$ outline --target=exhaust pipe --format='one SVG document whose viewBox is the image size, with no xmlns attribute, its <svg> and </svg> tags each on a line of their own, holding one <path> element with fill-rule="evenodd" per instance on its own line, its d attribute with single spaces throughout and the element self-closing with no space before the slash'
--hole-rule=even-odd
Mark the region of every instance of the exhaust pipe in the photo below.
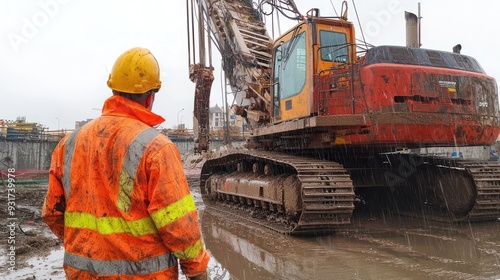
<svg viewBox="0 0 500 280">
<path fill-rule="evenodd" d="M 406 46 L 409 47 L 414 48 L 418 48 L 420 47 L 418 35 L 418 18 L 415 14 L 408 12 L 405 11 L 406 29 Z"/>
<path fill-rule="evenodd" d="M 421 25 L 420 20 L 421 22 L 420 1 L 418 4 L 418 16 L 412 13 L 408 12 L 405 11 L 406 29 L 406 47 L 420 48 L 422 44 L 421 43 Z"/>
</svg>

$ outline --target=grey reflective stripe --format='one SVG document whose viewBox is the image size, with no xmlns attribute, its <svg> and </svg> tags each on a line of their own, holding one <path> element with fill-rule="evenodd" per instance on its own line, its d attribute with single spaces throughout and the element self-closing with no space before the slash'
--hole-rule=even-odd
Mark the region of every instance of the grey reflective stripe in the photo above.
<svg viewBox="0 0 500 280">
<path fill-rule="evenodd" d="M 64 260 L 64 264 L 80 271 L 84 271 L 102 276 L 119 275 L 117 274 L 128 275 L 145 275 L 161 271 L 177 265 L 177 260 L 172 253 L 162 255 L 152 258 L 138 261 L 118 260 L 110 261 L 112 260 L 95 260 L 79 256 L 66 252 L 65 251 Z"/>
<path fill-rule="evenodd" d="M 155 128 L 148 128 L 139 133 L 136 137 L 130 144 L 127 150 L 124 160 L 121 173 L 119 179 L 119 187 L 118 198 L 116 204 L 118 208 L 125 212 L 130 210 L 131 201 L 130 197 L 133 189 L 134 180 L 140 161 L 147 146 L 159 133 Z"/>
<path fill-rule="evenodd" d="M 66 200 L 68 200 L 71 188 L 71 181 L 70 174 L 71 170 L 72 162 L 77 135 L 80 129 L 76 129 L 73 133 L 72 132 L 66 141 L 65 144 L 64 148 L 63 163 L 63 169 L 62 182 L 65 192 L 65 196 Z"/>
</svg>

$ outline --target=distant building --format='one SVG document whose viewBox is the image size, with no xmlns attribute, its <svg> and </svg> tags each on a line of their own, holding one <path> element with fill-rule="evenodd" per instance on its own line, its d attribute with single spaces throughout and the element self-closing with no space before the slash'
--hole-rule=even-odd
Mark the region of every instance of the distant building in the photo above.
<svg viewBox="0 0 500 280">
<path fill-rule="evenodd" d="M 209 108 L 209 127 L 213 130 L 218 130 L 223 128 L 224 126 L 224 111 L 217 104 L 214 106 Z"/>
<path fill-rule="evenodd" d="M 224 108 L 219 107 L 217 104 L 209 109 L 209 122 L 210 132 L 212 139 L 220 140 L 224 138 L 226 125 L 226 117 Z M 228 116 L 229 129 L 230 133 L 232 139 L 237 140 L 243 139 L 245 136 L 245 132 L 249 129 L 242 118 L 237 115 L 232 114 Z"/>
<path fill-rule="evenodd" d="M 14 121 L 10 120 L 6 120 L 0 119 L 0 139 L 4 140 L 13 141 L 41 141 L 46 140 L 46 135 L 44 135 L 44 131 L 46 128 L 42 125 L 38 123 L 30 122 L 26 122 L 26 117 L 22 116 L 23 117 L 19 117 Z"/>
<path fill-rule="evenodd" d="M 225 110 L 216 104 L 216 105 L 210 108 L 209 111 L 210 114 L 209 119 L 209 125 L 212 130 L 224 129 L 225 125 L 225 121 L 226 123 L 225 116 Z M 243 119 L 239 116 L 232 114 L 229 117 L 229 125 L 232 126 L 242 127 L 243 125 Z"/>
<path fill-rule="evenodd" d="M 80 121 L 76 121 L 75 124 L 75 130 L 78 129 L 87 123 L 93 120 L 94 119 L 86 119 L 88 120 Z"/>
</svg>

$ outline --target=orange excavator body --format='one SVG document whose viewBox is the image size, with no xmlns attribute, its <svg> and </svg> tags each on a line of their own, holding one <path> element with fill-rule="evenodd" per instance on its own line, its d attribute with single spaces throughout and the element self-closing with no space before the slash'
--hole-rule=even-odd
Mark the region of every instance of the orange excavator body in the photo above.
<svg viewBox="0 0 500 280">
<path fill-rule="evenodd" d="M 313 18 L 297 26 L 276 41 L 274 51 L 273 85 L 270 90 L 274 99 L 269 101 L 273 106 L 269 125 L 254 128 L 255 139 L 263 141 L 272 139 L 276 141 L 291 134 L 312 136 L 309 142 L 302 139 L 301 148 L 321 148 L 340 146 L 377 146 L 381 148 L 447 146 L 465 146 L 490 145 L 495 142 L 500 131 L 498 109 L 497 87 L 494 79 L 486 74 L 474 58 L 449 52 L 394 46 L 373 47 L 360 54 L 355 52 L 354 31 L 351 23 L 339 20 Z M 283 55 L 285 49 L 292 44 L 294 49 Z"/>
</svg>

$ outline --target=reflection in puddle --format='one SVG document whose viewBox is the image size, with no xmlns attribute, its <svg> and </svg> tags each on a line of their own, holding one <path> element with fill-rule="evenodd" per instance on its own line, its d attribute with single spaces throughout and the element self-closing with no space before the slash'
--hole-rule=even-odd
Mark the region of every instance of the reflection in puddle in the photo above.
<svg viewBox="0 0 500 280">
<path fill-rule="evenodd" d="M 382 220 L 358 218 L 363 220 L 336 234 L 313 237 L 289 237 L 251 225 L 211 209 L 206 209 L 202 217 L 202 229 L 207 247 L 217 262 L 230 275 L 230 279 L 458 279 L 500 279 L 500 223 L 479 223 L 471 225 L 452 225 L 407 219 Z"/>
</svg>

